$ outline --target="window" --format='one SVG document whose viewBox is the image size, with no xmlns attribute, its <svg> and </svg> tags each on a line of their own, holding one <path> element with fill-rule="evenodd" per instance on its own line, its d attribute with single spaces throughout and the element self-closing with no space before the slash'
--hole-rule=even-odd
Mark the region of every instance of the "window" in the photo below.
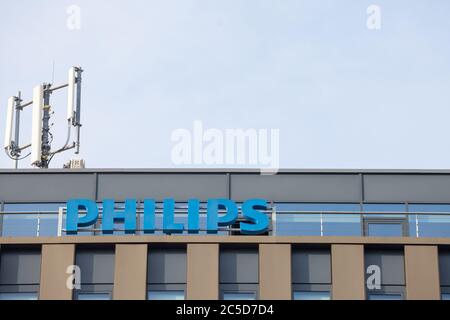
<svg viewBox="0 0 450 320">
<path fill-rule="evenodd" d="M 405 285 L 404 254 L 403 249 L 375 247 L 371 248 L 370 247 L 365 249 L 366 288 L 368 300 L 401 300 L 404 296 Z"/>
<path fill-rule="evenodd" d="M 40 248 L 26 247 L 15 247 L 2 246 L 0 253 L 0 300 L 34 300 L 38 299 L 38 295 L 40 279 L 40 275 L 41 255 Z"/>
<path fill-rule="evenodd" d="M 441 300 L 450 300 L 450 293 L 442 293 L 441 296 Z"/>
<path fill-rule="evenodd" d="M 368 300 L 402 300 L 402 294 L 383 294 L 373 293 L 368 296 Z"/>
<path fill-rule="evenodd" d="M 38 296 L 37 293 L 33 292 L 27 293 L 22 293 L 18 292 L 16 293 L 0 293 L 0 300 L 37 300 Z"/>
<path fill-rule="evenodd" d="M 330 250 L 329 248 L 311 247 L 293 247 L 292 254 L 292 262 L 293 300 L 330 300 L 331 296 L 331 265 Z"/>
<path fill-rule="evenodd" d="M 361 219 L 359 214 L 352 214 L 352 212 L 360 212 L 360 204 L 343 204 L 311 203 L 280 203 L 276 205 L 277 216 L 276 227 L 276 235 L 316 236 L 324 235 L 325 236 L 361 236 Z M 325 213 L 321 214 L 322 211 L 331 213 Z"/>
<path fill-rule="evenodd" d="M 404 217 L 404 212 L 406 212 L 406 204 L 387 204 L 385 203 L 381 204 L 375 203 L 377 204 L 363 204 L 362 209 L 366 212 L 366 216 L 370 216 L 371 215 L 367 213 L 373 212 L 377 212 L 377 216 L 380 216 L 388 218 L 393 216 L 401 218 Z"/>
<path fill-rule="evenodd" d="M 259 272 L 259 260 L 258 249 L 255 247 L 228 247 L 226 246 L 220 249 L 220 270 L 219 274 L 220 278 L 220 298 L 223 300 L 256 300 L 258 296 Z"/>
<path fill-rule="evenodd" d="M 148 254 L 147 273 L 147 285 L 148 289 L 147 294 L 147 299 L 152 300 L 185 300 L 186 274 L 186 247 L 163 247 L 161 248 L 149 246 Z"/>
<path fill-rule="evenodd" d="M 150 300 L 183 300 L 185 299 L 185 295 L 184 290 L 173 290 L 161 291 L 152 290 L 148 291 L 147 299 Z"/>
<path fill-rule="evenodd" d="M 109 293 L 83 293 L 81 292 L 77 294 L 77 300 L 111 300 L 111 294 Z"/>
<path fill-rule="evenodd" d="M 397 221 L 387 220 L 381 221 L 377 219 L 376 221 L 367 221 L 367 236 L 378 236 L 389 237 L 402 236 L 403 232 L 403 227 L 401 221 Z"/>
<path fill-rule="evenodd" d="M 112 297 L 112 292 L 114 280 L 114 247 L 108 247 L 81 247 L 76 249 L 76 265 L 79 266 L 81 273 L 81 289 L 74 292 L 75 299 L 80 300 L 110 300 Z"/>
<path fill-rule="evenodd" d="M 328 291 L 294 291 L 293 294 L 293 300 L 330 300 L 330 292 Z"/>
<path fill-rule="evenodd" d="M 388 236 L 397 237 L 408 236 L 409 230 L 408 218 L 405 214 L 406 210 L 406 204 L 363 204 L 364 218 L 364 235 L 368 236 L 383 237 L 390 237 Z"/>
<path fill-rule="evenodd" d="M 228 291 L 224 291 L 223 296 L 223 300 L 256 300 L 256 292 L 240 292 Z"/>
<path fill-rule="evenodd" d="M 439 248 L 439 271 L 440 277 L 441 295 L 441 299 L 444 300 L 450 300 L 450 248 L 446 247 L 447 248 Z"/>
</svg>

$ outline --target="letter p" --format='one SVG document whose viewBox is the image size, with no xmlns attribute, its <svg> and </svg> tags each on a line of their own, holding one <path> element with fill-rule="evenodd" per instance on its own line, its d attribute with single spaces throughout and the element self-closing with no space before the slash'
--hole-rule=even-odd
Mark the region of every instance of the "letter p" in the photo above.
<svg viewBox="0 0 450 320">
<path fill-rule="evenodd" d="M 238 217 L 238 209 L 236 204 L 232 200 L 226 199 L 215 199 L 211 200 L 208 200 L 207 209 L 207 233 L 217 233 L 218 230 L 218 226 L 232 225 L 236 221 Z M 219 209 L 226 209 L 226 214 L 219 217 Z"/>
<path fill-rule="evenodd" d="M 78 227 L 84 227 L 89 226 L 95 223 L 98 217 L 98 208 L 96 202 L 91 200 L 85 199 L 78 199 L 76 200 L 71 200 L 67 202 L 66 230 L 66 234 L 77 234 Z M 79 216 L 79 212 L 80 208 L 86 210 L 86 214 L 83 216 Z"/>
</svg>

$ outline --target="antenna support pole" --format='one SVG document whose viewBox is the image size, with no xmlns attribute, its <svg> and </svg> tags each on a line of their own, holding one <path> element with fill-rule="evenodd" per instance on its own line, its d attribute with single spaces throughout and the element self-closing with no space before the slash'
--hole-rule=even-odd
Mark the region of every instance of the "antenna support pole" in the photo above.
<svg viewBox="0 0 450 320">
<path fill-rule="evenodd" d="M 76 74 L 77 90 L 76 94 L 77 94 L 76 104 L 75 121 L 74 125 L 77 127 L 77 132 L 76 149 L 75 154 L 79 155 L 80 149 L 80 130 L 82 125 L 81 124 L 81 93 L 82 75 L 83 69 L 79 66 L 76 70 Z"/>
<path fill-rule="evenodd" d="M 20 134 L 20 114 L 22 110 L 21 103 L 22 102 L 21 97 L 21 92 L 19 91 L 17 96 L 15 100 L 15 135 L 13 148 L 15 149 L 19 148 L 20 144 L 19 138 Z M 15 161 L 15 169 L 18 169 L 18 157 L 17 157 Z M 18 156 L 21 156 L 20 155 L 20 149 L 18 151 Z"/>
</svg>

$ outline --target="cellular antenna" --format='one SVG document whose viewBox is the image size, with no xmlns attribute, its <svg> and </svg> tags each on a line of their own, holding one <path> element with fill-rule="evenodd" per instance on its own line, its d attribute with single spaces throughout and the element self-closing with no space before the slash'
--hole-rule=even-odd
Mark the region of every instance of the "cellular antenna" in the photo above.
<svg viewBox="0 0 450 320">
<path fill-rule="evenodd" d="M 80 67 L 72 67 L 69 71 L 68 83 L 63 85 L 55 86 L 45 83 L 34 88 L 32 101 L 26 103 L 22 103 L 21 93 L 8 99 L 4 144 L 5 151 L 9 158 L 16 162 L 16 168 L 18 161 L 31 156 L 31 165 L 41 168 L 48 168 L 51 161 L 56 154 L 75 148 L 75 154 L 79 154 L 80 147 L 81 111 L 81 86 L 83 69 Z M 51 150 L 51 144 L 53 140 L 53 136 L 50 130 L 51 129 L 50 120 L 52 115 L 50 101 L 51 96 L 55 91 L 68 87 L 67 120 L 67 138 L 64 146 L 55 150 Z M 20 116 L 22 111 L 28 106 L 32 106 L 32 136 L 31 143 L 21 146 L 19 142 L 20 130 Z M 76 130 L 76 138 L 71 142 L 71 129 L 73 126 Z M 23 157 L 22 152 L 30 148 L 30 151 Z"/>
</svg>

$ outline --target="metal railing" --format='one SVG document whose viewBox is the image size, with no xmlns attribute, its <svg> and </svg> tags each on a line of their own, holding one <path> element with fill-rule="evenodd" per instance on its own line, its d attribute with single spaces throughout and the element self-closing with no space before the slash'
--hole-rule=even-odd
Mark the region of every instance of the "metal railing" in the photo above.
<svg viewBox="0 0 450 320">
<path fill-rule="evenodd" d="M 406 224 L 410 230 L 414 230 L 413 234 L 403 234 L 400 236 L 413 236 L 417 238 L 423 237 L 421 232 L 424 224 L 438 222 L 423 221 L 423 217 L 429 220 L 437 219 L 449 220 L 441 225 L 449 235 L 444 237 L 450 237 L 450 212 L 406 212 L 394 211 L 390 212 L 380 211 L 312 211 L 286 210 L 277 210 L 275 206 L 265 211 L 269 218 L 270 224 L 269 235 L 273 236 L 278 235 L 284 235 L 284 230 L 280 228 L 283 216 L 289 215 L 305 219 L 299 222 L 284 220 L 283 224 L 289 223 L 292 225 L 310 223 L 317 224 L 318 230 L 317 236 L 327 236 L 325 228 L 328 224 L 333 223 L 340 224 L 339 219 L 347 219 L 350 217 L 357 219 L 351 223 L 358 224 L 362 227 L 360 236 L 368 236 L 367 231 L 364 230 L 364 224 L 368 222 L 384 224 L 401 223 Z M 21 236 L 56 236 L 60 237 L 65 235 L 64 222 L 66 211 L 66 207 L 60 207 L 58 211 L 52 210 L 20 211 L 8 211 L 0 212 L 0 236 L 18 237 Z M 99 227 L 102 211 L 100 207 L 99 214 L 99 218 L 96 224 L 93 228 L 81 228 L 78 232 L 83 233 L 90 232 L 94 235 L 100 235 L 101 231 Z M 219 227 L 219 232 L 231 235 L 239 234 L 240 228 L 233 227 Z M 187 217 L 187 209 L 175 209 L 175 217 L 179 219 L 181 217 Z M 137 224 L 139 226 L 144 212 L 141 208 L 136 210 Z M 24 226 L 25 222 L 33 221 L 32 226 L 28 225 L 27 231 L 27 235 L 22 235 L 21 230 Z M 199 210 L 200 218 L 206 219 L 207 210 L 203 208 Z M 155 209 L 156 218 L 162 218 L 163 209 Z M 46 221 L 51 221 L 50 226 L 55 230 L 48 231 L 49 226 L 43 227 Z M 123 228 L 115 228 L 114 232 L 124 232 Z M 137 228 L 136 234 L 143 233 L 144 230 Z M 157 228 L 154 232 L 162 232 L 162 228 Z M 206 228 L 201 228 L 199 232 L 206 232 Z M 330 217 L 334 218 L 335 222 L 330 222 Z M 9 219 L 13 219 L 14 223 L 8 223 Z M 311 220 L 311 215 L 316 218 Z M 219 211 L 219 213 L 225 213 L 225 211 Z M 30 233 L 28 229 L 34 229 Z M 118 211 L 124 208 L 117 208 Z M 79 213 L 83 214 L 82 209 Z"/>
<path fill-rule="evenodd" d="M 391 224 L 395 221 L 397 223 L 403 223 L 408 225 L 412 222 L 414 223 L 415 231 L 415 237 L 420 238 L 420 217 L 436 217 L 448 219 L 449 226 L 448 227 L 448 237 L 450 237 L 450 212 L 417 212 L 395 211 L 310 211 L 288 210 L 277 210 L 276 215 L 280 216 L 284 214 L 297 215 L 319 215 L 320 232 L 320 236 L 325 236 L 324 232 L 325 218 L 327 216 L 334 215 L 334 217 L 351 216 L 358 217 L 362 229 L 364 228 L 364 224 L 368 217 L 378 218 L 380 224 Z M 363 231 L 361 236 L 368 236 L 367 231 Z M 414 217 L 413 222 L 408 218 Z M 400 218 L 404 221 L 399 222 Z M 376 220 L 370 221 L 376 223 Z M 391 218 L 396 218 L 395 220 Z"/>
</svg>

